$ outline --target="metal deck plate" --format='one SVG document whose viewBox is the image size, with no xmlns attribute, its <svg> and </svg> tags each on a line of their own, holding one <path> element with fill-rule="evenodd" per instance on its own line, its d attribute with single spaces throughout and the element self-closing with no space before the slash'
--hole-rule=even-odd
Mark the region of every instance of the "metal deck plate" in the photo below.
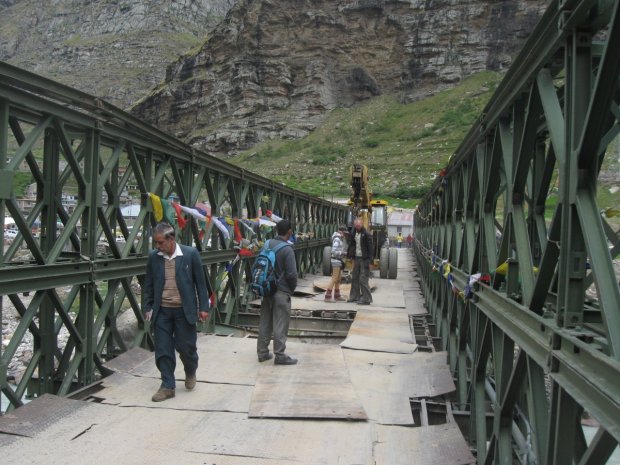
<svg viewBox="0 0 620 465">
<path fill-rule="evenodd" d="M 350 380 L 341 349 L 336 346 L 303 345 L 297 343 L 294 356 L 299 357 L 299 364 L 291 366 L 280 366 L 269 364 L 261 367 L 252 397 L 249 413 L 249 417 L 262 418 L 314 418 L 358 420 L 366 420 L 367 416 Z"/>
<path fill-rule="evenodd" d="M 17 435 L 31 438 L 35 437 L 51 425 L 69 416 L 88 405 L 82 402 L 67 399 L 48 394 L 45 394 L 20 408 L 7 413 L 0 417 L 0 433 L 6 434 Z"/>
<path fill-rule="evenodd" d="M 144 363 L 153 363 L 153 352 L 144 349 L 139 347 L 135 347 L 119 355 L 113 359 L 106 362 L 104 366 L 116 372 L 128 373 L 131 372 Z"/>
</svg>

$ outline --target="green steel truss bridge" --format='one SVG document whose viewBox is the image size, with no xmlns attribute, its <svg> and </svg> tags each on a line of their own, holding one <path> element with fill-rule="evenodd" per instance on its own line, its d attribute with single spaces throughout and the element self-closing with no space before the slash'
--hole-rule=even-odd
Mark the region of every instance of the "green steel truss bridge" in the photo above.
<svg viewBox="0 0 620 465">
<path fill-rule="evenodd" d="M 448 353 L 450 368 L 457 385 L 454 408 L 469 415 L 469 440 L 480 464 L 604 464 L 620 441 L 620 291 L 613 264 L 620 248 L 620 237 L 609 211 L 603 213 L 597 202 L 601 167 L 618 154 L 620 126 L 620 1 L 564 0 L 553 1 L 488 105 L 416 211 L 414 253 L 437 344 Z M 19 407 L 25 394 L 68 394 L 107 374 L 102 362 L 126 350 L 115 320 L 122 308 L 131 308 L 139 325 L 135 343 L 150 348 L 153 342 L 140 310 L 140 285 L 150 244 L 153 211 L 147 199 L 149 191 L 163 197 L 176 195 L 183 206 L 208 201 L 213 210 L 234 217 L 254 217 L 268 209 L 291 218 L 304 239 L 295 245 L 300 273 L 310 272 L 322 262 L 322 250 L 335 226 L 346 219 L 346 208 L 288 188 L 200 152 L 98 99 L 5 64 L 0 64 L 0 213 L 13 217 L 18 234 L 0 253 L 0 295 L 22 315 L 19 325 L 0 353 L 0 387 L 11 409 Z M 217 293 L 217 306 L 206 329 L 237 324 L 247 301 L 248 260 L 235 261 L 234 244 L 210 223 L 204 237 L 195 221 L 182 232 L 181 240 L 200 249 L 210 289 Z M 23 378 L 15 385 L 6 376 L 21 342 L 32 338 L 32 356 Z M 36 184 L 36 200 L 26 215 L 13 191 L 25 171 Z M 125 218 L 120 202 L 128 190 L 134 192 L 141 207 L 136 218 Z M 600 426 L 594 438 L 587 441 L 579 424 L 585 416 Z M 68 207 L 61 192 L 75 192 L 75 203 Z M 58 343 L 61 332 L 69 335 L 64 348 Z"/>
<path fill-rule="evenodd" d="M 164 198 L 175 195 L 181 205 L 193 207 L 197 202 L 208 202 L 214 212 L 241 219 L 242 213 L 252 219 L 269 210 L 291 219 L 298 235 L 308 238 L 296 244 L 295 249 L 299 270 L 302 274 L 321 263 L 323 247 L 329 243 L 334 228 L 345 220 L 346 208 L 287 187 L 200 152 L 151 127 L 99 99 L 0 62 L 0 214 L 13 218 L 18 234 L 0 255 L 0 293 L 4 302 L 9 301 L 22 317 L 18 327 L 0 356 L 0 387 L 11 408 L 21 406 L 23 394 L 68 393 L 103 375 L 101 361 L 126 350 L 115 320 L 123 306 L 131 308 L 139 324 L 135 344 L 150 348 L 153 342 L 140 309 L 140 288 L 151 243 L 151 227 L 154 223 L 150 192 Z M 245 289 L 251 261 L 241 259 L 228 269 L 238 254 L 231 239 L 210 222 L 204 235 L 196 220 L 181 231 L 181 241 L 200 249 L 209 288 L 218 297 L 208 326 L 234 324 L 249 294 Z M 7 369 L 24 337 L 32 337 L 32 357 L 22 381 L 12 388 L 7 379 Z M 26 215 L 14 196 L 14 187 L 25 170 L 36 184 L 36 199 Z M 120 198 L 132 189 L 140 208 L 136 218 L 124 216 Z M 68 341 L 61 351 L 57 340 L 61 331 L 68 331 Z M 62 192 L 75 192 L 73 206 L 63 201 Z"/>
</svg>

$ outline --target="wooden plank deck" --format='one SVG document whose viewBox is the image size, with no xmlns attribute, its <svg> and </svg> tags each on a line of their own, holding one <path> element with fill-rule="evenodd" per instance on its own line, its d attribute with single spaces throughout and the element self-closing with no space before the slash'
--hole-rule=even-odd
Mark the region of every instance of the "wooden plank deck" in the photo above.
<svg viewBox="0 0 620 465">
<path fill-rule="evenodd" d="M 150 398 L 160 384 L 152 353 L 137 348 L 106 364 L 117 373 L 100 382 L 101 390 L 80 401 L 46 395 L 0 418 L 0 442 L 3 464 L 44 463 L 83 464 L 158 464 L 277 465 L 284 464 L 319 465 L 345 464 L 370 465 L 428 464 L 457 465 L 475 462 L 464 439 L 448 414 L 446 425 L 415 424 L 410 399 L 433 397 L 455 391 L 444 353 L 391 353 L 375 351 L 370 347 L 352 350 L 335 345 L 311 345 L 289 339 L 286 351 L 300 360 L 297 366 L 277 366 L 257 361 L 255 339 L 200 335 L 198 343 L 200 360 L 196 388 L 190 392 L 184 390 L 182 366 L 178 365 L 176 373 L 178 381 L 176 397 L 158 404 L 151 403 Z M 310 298 L 294 297 L 297 307 L 357 309 L 356 328 L 367 338 L 414 347 L 415 339 L 409 330 L 408 314 L 424 314 L 421 298 L 411 274 L 412 260 L 407 248 L 399 251 L 399 276 L 397 280 L 376 280 L 377 289 L 371 307 L 359 307 L 345 303 L 326 303 Z"/>
<path fill-rule="evenodd" d="M 339 346 L 299 344 L 293 345 L 289 344 L 289 349 L 295 352 L 295 357 L 299 357 L 300 364 L 292 366 L 280 366 L 264 363 L 259 372 L 254 389 L 248 417 L 253 418 L 311 418 L 357 420 L 364 420 L 368 418 L 365 411 L 351 382 L 342 352 Z"/>
</svg>

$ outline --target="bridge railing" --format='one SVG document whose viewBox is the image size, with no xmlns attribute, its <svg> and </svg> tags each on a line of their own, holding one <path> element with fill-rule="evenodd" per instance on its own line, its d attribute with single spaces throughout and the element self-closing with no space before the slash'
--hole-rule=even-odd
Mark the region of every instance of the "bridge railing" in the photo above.
<svg viewBox="0 0 620 465">
<path fill-rule="evenodd" d="M 251 244 L 258 245 L 273 234 L 255 219 L 269 211 L 292 220 L 299 242 L 294 246 L 300 273 L 307 273 L 322 261 L 322 251 L 336 225 L 345 220 L 345 208 L 287 187 L 199 151 L 147 125 L 102 100 L 0 62 L 0 217 L 5 217 L 5 239 L 0 256 L 0 314 L 3 331 L 0 353 L 0 389 L 12 408 L 21 405 L 24 394 L 66 393 L 95 381 L 104 371 L 103 362 L 134 345 L 152 347 L 152 336 L 141 312 L 141 285 L 151 241 L 151 228 L 162 209 L 177 224 L 167 199 L 174 198 L 180 206 L 210 208 L 208 222 L 188 215 L 188 224 L 178 231 L 180 242 L 199 248 L 214 305 L 206 331 L 216 324 L 236 324 L 236 315 L 249 298 L 246 286 L 251 261 L 242 253 L 237 261 L 239 249 Z M 117 326 L 122 314 L 138 326 L 132 340 L 127 340 Z M 124 205 L 133 199 L 133 210 Z"/>
<path fill-rule="evenodd" d="M 620 294 L 613 262 L 620 248 L 617 218 L 619 197 L 603 177 L 619 179 L 617 168 L 620 126 L 620 18 L 617 1 L 554 0 L 482 114 L 416 211 L 416 254 L 426 296 L 443 347 L 448 350 L 450 366 L 458 382 L 458 405 L 471 416 L 471 442 L 477 448 L 478 463 L 578 464 L 605 463 L 620 441 Z M 586 440 L 581 423 L 586 415 L 600 426 L 592 441 Z M 612 199 L 613 208 L 602 209 L 598 200 L 600 194 Z"/>
</svg>

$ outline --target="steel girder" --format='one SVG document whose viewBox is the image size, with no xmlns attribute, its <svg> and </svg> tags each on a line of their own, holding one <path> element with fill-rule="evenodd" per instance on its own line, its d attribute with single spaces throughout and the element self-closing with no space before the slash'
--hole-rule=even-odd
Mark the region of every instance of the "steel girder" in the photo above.
<svg viewBox="0 0 620 465">
<path fill-rule="evenodd" d="M 471 443 L 476 446 L 479 464 L 605 464 L 620 440 L 620 291 L 612 260 L 619 254 L 620 237 L 597 202 L 601 168 L 609 157 L 616 157 L 620 127 L 620 26 L 619 1 L 553 1 L 486 108 L 416 211 L 416 254 L 424 292 L 457 383 L 458 408 L 471 411 Z M 601 425 L 592 442 L 586 442 L 581 424 L 584 414 L 592 417 Z M 490 275 L 488 284 L 470 278 L 478 273 Z M 487 428 L 489 414 L 493 417 L 492 427 Z"/>
<path fill-rule="evenodd" d="M 215 216 L 254 218 L 266 209 L 292 220 L 296 232 L 305 238 L 294 246 L 300 273 L 312 271 L 321 261 L 323 246 L 328 244 L 332 231 L 346 219 L 346 208 L 284 186 L 196 150 L 96 98 L 0 62 L 0 212 L 13 217 L 18 237 L 4 244 L 0 256 L 0 318 L 8 322 L 10 311 L 20 316 L 18 325 L 1 338 L 8 342 L 0 347 L 0 389 L 9 400 L 8 408 L 20 407 L 24 394 L 56 393 L 62 395 L 88 384 L 105 372 L 102 362 L 127 349 L 127 345 L 153 346 L 148 323 L 142 318 L 140 290 L 148 252 L 151 248 L 152 206 L 147 200 L 149 191 L 165 198 L 174 194 L 182 205 L 194 206 L 198 202 L 208 202 Z M 210 222 L 203 234 L 196 219 L 180 232 L 181 241 L 200 250 L 210 293 L 216 294 L 216 306 L 203 330 L 211 330 L 216 323 L 235 324 L 238 310 L 250 300 L 247 282 L 252 260 L 243 258 L 231 264 L 237 256 L 234 243 Z M 134 341 L 123 340 L 117 328 L 117 318 L 127 310 L 138 327 Z M 30 205 L 23 206 L 14 191 L 21 181 L 36 186 Z M 142 207 L 135 218 L 122 214 L 122 202 L 128 194 Z M 27 366 L 22 379 L 10 380 L 10 366 L 25 359 Z M 243 237 L 265 239 L 274 233 L 241 227 Z M 25 346 L 31 356 L 17 361 Z"/>
</svg>

